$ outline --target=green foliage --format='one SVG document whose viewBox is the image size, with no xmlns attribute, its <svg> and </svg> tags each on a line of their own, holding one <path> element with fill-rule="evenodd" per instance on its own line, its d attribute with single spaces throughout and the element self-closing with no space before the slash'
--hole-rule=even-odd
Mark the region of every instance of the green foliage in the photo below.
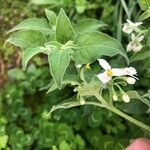
<svg viewBox="0 0 150 150">
<path fill-rule="evenodd" d="M 6 41 L 22 49 L 21 56 L 23 69 L 27 71 L 25 72 L 18 68 L 9 69 L 7 72 L 8 82 L 0 92 L 0 149 L 24 150 L 29 150 L 33 149 L 38 150 L 84 150 L 89 149 L 100 150 L 121 150 L 126 148 L 130 140 L 140 137 L 149 137 L 149 133 L 144 130 L 150 131 L 150 128 L 143 123 L 149 124 L 150 102 L 149 85 L 148 85 L 150 73 L 149 69 L 150 65 L 149 56 L 149 32 L 147 29 L 148 24 L 142 26 L 141 31 L 143 30 L 144 38 L 143 46 L 142 50 L 133 55 L 129 53 L 128 56 L 123 48 L 128 40 L 122 33 L 122 21 L 127 18 L 133 18 L 136 22 L 139 12 L 136 1 L 129 0 L 128 2 L 115 1 L 109 1 L 105 0 L 101 1 L 77 0 L 31 0 L 31 2 L 39 6 L 34 7 L 30 2 L 24 12 L 29 13 L 32 17 L 24 20 L 8 32 L 12 34 Z M 122 103 L 122 94 L 119 89 L 115 90 L 118 97 L 118 102 L 112 102 L 113 86 L 119 85 L 126 86 L 126 78 L 112 80 L 109 84 L 105 85 L 100 82 L 96 76 L 101 70 L 96 60 L 105 57 L 111 63 L 112 67 L 127 67 L 128 59 L 130 55 L 130 65 L 137 69 L 139 79 L 135 85 L 124 87 L 125 92 L 130 96 L 131 103 Z M 149 2 L 144 0 L 138 0 L 139 4 L 144 11 L 138 20 L 148 21 L 149 15 Z M 141 127 L 141 130 L 123 119 L 124 118 Z M 43 6 L 45 9 L 45 18 L 36 18 L 43 15 Z M 42 64 L 42 67 L 36 67 L 33 62 L 37 65 Z M 28 12 L 31 6 L 34 12 Z M 114 112 L 123 117 L 121 118 L 113 113 Z M 134 119 L 135 118 L 142 121 L 142 123 Z M 118 40 L 112 37 L 113 34 Z M 46 55 L 37 55 L 42 53 Z M 59 10 L 61 6 L 65 11 L 63 9 Z M 37 11 L 37 15 L 33 14 Z M 47 94 L 44 93 L 47 89 Z M 69 110 L 63 110 L 64 108 Z"/>
</svg>

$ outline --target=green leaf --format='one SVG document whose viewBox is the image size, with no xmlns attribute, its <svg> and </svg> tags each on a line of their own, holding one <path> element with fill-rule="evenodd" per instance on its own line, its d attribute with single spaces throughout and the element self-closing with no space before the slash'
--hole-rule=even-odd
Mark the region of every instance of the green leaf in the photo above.
<svg viewBox="0 0 150 150">
<path fill-rule="evenodd" d="M 140 21 L 142 21 L 150 17 L 150 8 L 143 13 L 142 14 L 139 18 Z"/>
<path fill-rule="evenodd" d="M 138 2 L 142 10 L 147 10 L 150 6 L 150 1 L 148 0 L 138 0 Z"/>
<path fill-rule="evenodd" d="M 142 50 L 136 53 L 130 58 L 130 62 L 138 61 L 143 60 L 150 57 L 150 47 L 143 47 L 145 48 L 141 49 Z"/>
<path fill-rule="evenodd" d="M 51 33 L 51 29 L 49 25 L 47 20 L 43 18 L 29 18 L 24 20 L 14 27 L 9 31 L 8 32 L 8 33 L 13 32 L 19 30 L 33 30 L 41 32 L 47 35 Z"/>
<path fill-rule="evenodd" d="M 81 64 L 90 63 L 94 61 L 102 56 L 114 56 L 118 54 L 122 55 L 127 61 L 128 63 L 128 59 L 126 54 L 121 44 L 115 39 L 103 33 L 99 32 L 95 32 L 91 33 L 85 33 L 78 36 L 76 41 L 75 42 L 75 43 L 78 47 L 75 52 L 74 51 L 73 57 L 77 64 Z"/>
<path fill-rule="evenodd" d="M 57 1 L 55 0 L 31 0 L 31 2 L 37 5 L 53 5 L 57 3 Z"/>
<path fill-rule="evenodd" d="M 15 33 L 7 39 L 6 43 L 7 42 L 9 42 L 15 45 L 16 46 L 21 47 L 19 48 L 25 49 L 34 47 L 41 46 L 46 42 L 46 38 L 45 37 L 42 33 L 35 31 L 30 30 L 28 31 L 19 31 Z"/>
<path fill-rule="evenodd" d="M 46 16 L 49 21 L 49 22 L 51 26 L 55 26 L 56 25 L 56 21 L 57 17 L 55 13 L 54 12 L 47 9 L 45 9 Z"/>
<path fill-rule="evenodd" d="M 68 50 L 58 50 L 52 51 L 48 57 L 49 64 L 50 66 L 50 70 L 51 74 L 55 81 L 58 87 L 61 88 L 62 80 L 63 77 L 70 62 L 71 52 L 71 51 L 67 49 Z"/>
<path fill-rule="evenodd" d="M 46 52 L 44 48 L 40 47 L 37 47 L 33 48 L 29 48 L 25 50 L 22 54 L 22 62 L 23 70 L 25 70 L 27 66 L 28 61 L 34 56 L 38 54 L 39 53 L 45 53 Z"/>
<path fill-rule="evenodd" d="M 56 23 L 56 35 L 57 41 L 65 44 L 66 42 L 73 39 L 74 35 L 74 31 L 71 24 L 69 19 L 65 13 L 63 9 L 61 9 L 58 16 Z"/>
<path fill-rule="evenodd" d="M 98 29 L 102 27 L 107 26 L 106 24 L 100 21 L 95 19 L 92 19 L 88 18 L 90 19 L 85 19 L 76 24 L 74 27 L 76 33 L 77 33 L 92 32 L 97 30 Z"/>
</svg>

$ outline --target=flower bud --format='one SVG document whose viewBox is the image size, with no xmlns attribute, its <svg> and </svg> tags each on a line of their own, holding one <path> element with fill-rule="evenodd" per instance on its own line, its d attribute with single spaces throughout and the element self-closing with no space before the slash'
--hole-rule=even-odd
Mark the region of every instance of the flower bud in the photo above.
<svg viewBox="0 0 150 150">
<path fill-rule="evenodd" d="M 130 77 L 129 77 L 126 79 L 127 83 L 132 85 L 135 84 L 136 80 L 134 78 Z"/>
<path fill-rule="evenodd" d="M 81 64 L 77 64 L 76 67 L 76 68 L 80 68 L 79 69 L 83 66 Z"/>
<path fill-rule="evenodd" d="M 112 97 L 114 101 L 117 101 L 118 100 L 118 96 L 115 94 L 116 95 L 112 95 L 114 96 Z"/>
<path fill-rule="evenodd" d="M 123 101 L 126 103 L 130 102 L 130 98 L 129 98 L 128 94 L 124 93 L 122 97 Z"/>
<path fill-rule="evenodd" d="M 85 100 L 84 99 L 80 99 L 80 104 L 83 105 L 85 104 Z"/>
</svg>

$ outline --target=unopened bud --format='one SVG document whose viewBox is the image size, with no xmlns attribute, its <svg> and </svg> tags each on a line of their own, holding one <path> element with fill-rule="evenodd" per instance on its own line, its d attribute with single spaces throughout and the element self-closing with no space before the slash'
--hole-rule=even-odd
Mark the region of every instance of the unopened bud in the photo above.
<svg viewBox="0 0 150 150">
<path fill-rule="evenodd" d="M 82 66 L 81 64 L 77 64 L 76 67 L 80 69 Z"/>
<path fill-rule="evenodd" d="M 118 100 L 118 96 L 116 95 L 117 94 L 113 95 L 113 100 L 116 101 Z"/>
<path fill-rule="evenodd" d="M 126 103 L 130 102 L 130 98 L 129 98 L 128 94 L 124 93 L 122 97 L 123 101 Z"/>
<path fill-rule="evenodd" d="M 135 84 L 136 80 L 134 78 L 130 77 L 128 77 L 126 81 L 127 81 L 127 83 L 132 85 Z"/>
<path fill-rule="evenodd" d="M 90 64 L 88 64 L 90 63 L 86 64 L 85 68 L 91 70 Z"/>
<path fill-rule="evenodd" d="M 83 105 L 85 104 L 85 100 L 84 99 L 80 99 L 80 104 Z"/>
</svg>

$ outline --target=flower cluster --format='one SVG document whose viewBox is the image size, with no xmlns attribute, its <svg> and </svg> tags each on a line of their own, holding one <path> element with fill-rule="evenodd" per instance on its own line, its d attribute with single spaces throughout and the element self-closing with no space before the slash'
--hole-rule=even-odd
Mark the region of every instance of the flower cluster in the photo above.
<svg viewBox="0 0 150 150">
<path fill-rule="evenodd" d="M 140 51 L 142 48 L 141 40 L 142 41 L 144 37 L 145 36 L 141 35 L 141 31 L 138 27 L 142 24 L 142 22 L 138 22 L 134 23 L 131 21 L 127 19 L 127 21 L 126 19 L 127 23 L 125 23 L 122 29 L 123 31 L 124 32 L 128 34 L 131 34 L 131 42 L 129 43 L 127 47 L 127 51 L 131 51 L 136 52 Z"/>
<path fill-rule="evenodd" d="M 105 70 L 104 72 L 97 75 L 97 78 L 104 84 L 108 83 L 112 78 L 113 76 L 118 77 L 123 76 L 122 80 L 123 79 L 125 79 L 125 81 L 129 84 L 135 84 L 137 77 L 136 78 L 137 73 L 136 69 L 132 67 L 120 68 L 112 68 L 106 60 L 102 59 L 98 59 L 99 63 L 100 66 Z M 129 102 L 130 100 L 129 96 L 120 88 L 121 87 L 117 85 L 122 94 L 122 98 L 124 101 L 125 102 Z M 115 93 L 114 89 L 112 89 L 113 91 L 113 100 L 116 101 L 117 101 L 118 98 L 116 93 Z"/>
</svg>

